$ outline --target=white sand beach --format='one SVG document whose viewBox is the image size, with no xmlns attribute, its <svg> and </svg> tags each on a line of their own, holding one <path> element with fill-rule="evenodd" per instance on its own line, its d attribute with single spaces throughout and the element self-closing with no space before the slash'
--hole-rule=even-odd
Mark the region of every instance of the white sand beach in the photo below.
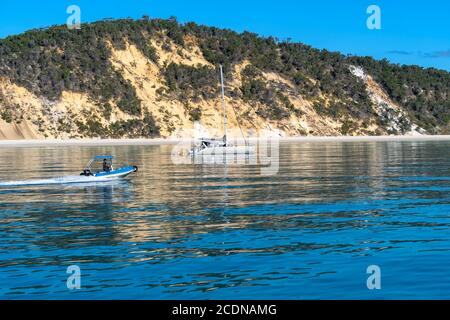
<svg viewBox="0 0 450 320">
<path fill-rule="evenodd" d="M 159 145 L 176 144 L 182 142 L 190 143 L 194 140 L 190 139 L 172 139 L 156 138 L 154 139 L 104 139 L 58 140 L 54 139 L 40 140 L 0 140 L 0 147 L 25 147 L 48 146 L 68 146 L 72 145 L 87 146 L 109 146 L 132 145 Z M 370 142 L 393 141 L 450 141 L 450 135 L 423 135 L 419 136 L 309 136 L 287 137 L 279 137 L 280 141 L 287 142 L 303 142 L 307 143 L 312 142 L 322 142 L 326 143 L 335 142 Z"/>
</svg>

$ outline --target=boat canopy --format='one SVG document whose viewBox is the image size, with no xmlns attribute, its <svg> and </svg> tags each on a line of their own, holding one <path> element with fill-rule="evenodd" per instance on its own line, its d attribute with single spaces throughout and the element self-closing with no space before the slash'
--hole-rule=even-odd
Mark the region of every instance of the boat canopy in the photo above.
<svg viewBox="0 0 450 320">
<path fill-rule="evenodd" d="M 85 169 L 87 169 L 91 170 L 91 168 L 92 164 L 98 160 L 102 161 L 105 160 L 109 160 L 109 163 L 112 167 L 112 161 L 114 157 L 113 156 L 109 156 L 104 155 L 100 156 L 95 156 L 92 158 L 90 160 L 86 166 Z"/>
</svg>

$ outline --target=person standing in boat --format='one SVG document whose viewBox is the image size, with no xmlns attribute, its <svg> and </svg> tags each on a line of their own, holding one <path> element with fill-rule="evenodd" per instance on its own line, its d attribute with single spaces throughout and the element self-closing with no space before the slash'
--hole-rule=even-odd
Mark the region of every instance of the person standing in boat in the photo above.
<svg viewBox="0 0 450 320">
<path fill-rule="evenodd" d="M 111 171 L 111 167 L 110 163 L 107 162 L 107 159 L 103 159 L 103 170 L 104 172 L 108 172 Z"/>
</svg>

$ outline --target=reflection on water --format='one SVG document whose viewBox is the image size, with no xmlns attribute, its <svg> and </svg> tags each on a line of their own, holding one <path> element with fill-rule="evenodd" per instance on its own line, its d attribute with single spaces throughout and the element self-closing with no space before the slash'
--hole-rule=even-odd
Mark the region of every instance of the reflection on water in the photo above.
<svg viewBox="0 0 450 320">
<path fill-rule="evenodd" d="M 450 261 L 449 218 L 450 201 L 449 142 L 323 143 L 281 143 L 278 175 L 262 176 L 259 165 L 227 166 L 220 163 L 172 165 L 170 146 L 0 148 L 0 181 L 48 178 L 76 174 L 89 158 L 96 154 L 114 154 L 121 164 L 135 164 L 141 169 L 127 180 L 77 185 L 0 187 L 0 296 L 7 299 L 28 298 L 192 298 L 413 298 L 450 297 L 447 267 Z M 366 289 L 366 267 L 372 264 L 380 265 L 383 276 L 383 290 L 375 292 Z M 80 265 L 82 272 L 82 290 L 72 292 L 66 288 L 66 267 L 73 264 Z"/>
</svg>

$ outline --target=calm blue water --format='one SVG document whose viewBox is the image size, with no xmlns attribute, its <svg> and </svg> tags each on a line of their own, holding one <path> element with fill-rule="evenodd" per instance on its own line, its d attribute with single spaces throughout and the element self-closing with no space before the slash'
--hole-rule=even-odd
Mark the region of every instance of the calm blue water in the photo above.
<svg viewBox="0 0 450 320">
<path fill-rule="evenodd" d="M 432 142 L 312 143 L 285 143 L 281 145 L 279 174 L 272 176 L 261 176 L 258 166 L 173 165 L 170 160 L 171 146 L 0 148 L 0 181 L 46 178 L 77 173 L 91 155 L 109 153 L 116 155 L 123 164 L 137 164 L 141 170 L 127 181 L 88 185 L 0 187 L 0 299 L 225 299 L 266 298 L 289 299 L 331 299 L 450 298 L 450 142 Z M 381 267 L 381 290 L 368 290 L 366 269 L 370 264 Z M 68 290 L 66 268 L 77 264 L 81 269 L 81 290 Z"/>
</svg>

